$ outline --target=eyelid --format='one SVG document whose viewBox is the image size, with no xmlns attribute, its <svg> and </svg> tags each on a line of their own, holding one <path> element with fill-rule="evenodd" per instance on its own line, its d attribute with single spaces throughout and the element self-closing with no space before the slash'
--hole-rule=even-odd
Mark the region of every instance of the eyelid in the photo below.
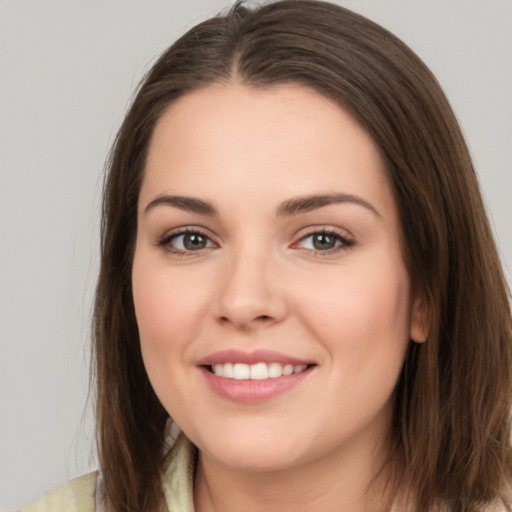
<svg viewBox="0 0 512 512">
<path fill-rule="evenodd" d="M 206 250 L 209 250 L 220 245 L 215 241 L 213 236 L 205 229 L 198 226 L 181 226 L 167 231 L 162 235 L 158 237 L 154 245 L 160 248 L 167 253 L 178 255 L 198 255 Z M 188 234 L 197 234 L 203 236 L 208 239 L 208 241 L 212 243 L 214 247 L 206 247 L 202 249 L 198 249 L 197 251 L 187 250 L 182 250 L 171 246 L 172 240 Z"/>
<path fill-rule="evenodd" d="M 291 247 L 306 252 L 310 252 L 316 255 L 327 255 L 347 250 L 356 244 L 356 242 L 353 236 L 344 229 L 323 225 L 321 226 L 317 226 L 309 227 L 305 233 L 298 235 L 298 239 L 293 243 Z M 317 234 L 322 234 L 336 237 L 341 243 L 331 249 L 321 250 L 302 248 L 298 245 L 305 240 Z"/>
<path fill-rule="evenodd" d="M 210 231 L 199 226 L 191 225 L 177 227 L 166 231 L 158 237 L 154 245 L 171 254 L 185 256 L 198 256 L 204 252 L 220 246 L 219 242 L 215 238 Z M 356 243 L 355 239 L 347 230 L 337 227 L 325 225 L 318 225 L 302 229 L 295 235 L 295 240 L 290 247 L 305 252 L 321 255 L 327 255 L 347 250 Z M 172 239 L 188 234 L 198 234 L 205 237 L 211 245 L 206 247 L 195 250 L 184 250 L 171 246 Z M 306 248 L 300 247 L 301 243 L 308 238 L 319 234 L 329 235 L 336 238 L 340 243 L 336 244 L 333 248 L 323 250 L 311 248 Z"/>
</svg>

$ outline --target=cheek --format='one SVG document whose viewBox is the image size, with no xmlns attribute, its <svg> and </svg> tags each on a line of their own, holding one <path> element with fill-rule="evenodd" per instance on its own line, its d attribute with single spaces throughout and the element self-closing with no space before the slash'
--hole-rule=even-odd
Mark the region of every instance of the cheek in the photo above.
<svg viewBox="0 0 512 512">
<path fill-rule="evenodd" d="M 142 355 L 147 374 L 154 390 L 159 399 L 171 416 L 181 417 L 183 411 L 197 400 L 192 390 L 182 389 L 187 380 L 187 376 L 193 357 L 190 350 L 192 340 L 200 336 L 201 327 L 204 323 L 204 305 L 208 303 L 202 291 L 205 288 L 200 286 L 183 271 L 173 271 L 164 265 L 158 263 L 152 255 L 147 256 L 141 251 L 135 255 L 132 273 L 132 281 L 133 297 Z M 184 405 L 180 398 L 186 395 L 188 406 Z"/>
<path fill-rule="evenodd" d="M 162 337 L 167 338 L 176 334 L 176 326 L 180 327 L 180 332 L 187 332 L 188 328 L 198 324 L 202 306 L 206 301 L 202 291 L 204 287 L 199 286 L 200 279 L 195 279 L 186 271 L 171 268 L 160 262 L 158 257 L 147 255 L 141 249 L 140 254 L 136 252 L 132 272 L 132 279 L 133 297 L 137 321 L 142 342 L 149 340 L 156 342 Z"/>
<path fill-rule="evenodd" d="M 160 381 L 165 381 L 190 359 L 188 348 L 191 340 L 197 337 L 202 325 L 207 301 L 202 287 L 184 271 L 169 268 L 151 254 L 147 255 L 142 250 L 135 255 L 132 273 L 132 284 L 135 313 L 138 327 L 142 353 L 147 372 L 157 392 Z"/>
<path fill-rule="evenodd" d="M 350 273 L 340 272 L 339 276 L 329 280 L 331 284 L 302 301 L 303 305 L 303 317 L 309 328 L 323 343 L 331 356 L 331 360 L 343 370 L 343 374 L 359 374 L 364 369 L 371 371 L 372 365 L 375 369 L 388 367 L 396 371 L 400 370 L 409 340 L 410 310 L 410 290 L 408 274 L 400 261 L 393 265 L 373 265 L 350 269 Z"/>
</svg>

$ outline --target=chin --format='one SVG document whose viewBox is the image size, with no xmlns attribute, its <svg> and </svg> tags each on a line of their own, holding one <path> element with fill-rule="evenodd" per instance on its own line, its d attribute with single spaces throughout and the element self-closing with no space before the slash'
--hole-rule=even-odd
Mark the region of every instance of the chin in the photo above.
<svg viewBox="0 0 512 512">
<path fill-rule="evenodd" d="M 284 454 L 268 453 L 253 449 L 249 452 L 237 452 L 233 450 L 226 452 L 219 453 L 217 458 L 217 453 L 212 453 L 208 455 L 214 459 L 220 464 L 231 469 L 242 472 L 265 473 L 275 472 L 286 469 L 297 464 L 294 456 Z"/>
<path fill-rule="evenodd" d="M 250 435 L 252 436 L 235 436 L 224 439 L 217 439 L 211 443 L 207 443 L 203 446 L 197 446 L 206 457 L 216 460 L 221 465 L 240 471 L 255 472 L 272 472 L 287 468 L 299 463 L 300 455 L 297 451 L 297 447 L 302 445 L 297 441 L 279 439 L 266 436 Z"/>
</svg>

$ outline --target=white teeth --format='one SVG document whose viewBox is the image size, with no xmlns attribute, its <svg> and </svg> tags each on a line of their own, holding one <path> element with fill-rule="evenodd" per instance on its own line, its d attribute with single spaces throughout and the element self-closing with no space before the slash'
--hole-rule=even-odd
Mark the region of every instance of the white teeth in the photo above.
<svg viewBox="0 0 512 512">
<path fill-rule="evenodd" d="M 250 368 L 250 378 L 254 380 L 260 380 L 267 379 L 269 374 L 267 366 L 265 363 L 257 363 L 259 364 L 251 365 Z"/>
<path fill-rule="evenodd" d="M 279 377 L 282 375 L 282 365 L 278 363 L 271 363 L 269 364 L 268 365 L 268 375 L 270 378 L 274 378 Z"/>
<path fill-rule="evenodd" d="M 292 374 L 294 369 L 293 365 L 289 364 L 288 364 L 284 366 L 282 371 L 284 376 L 288 375 L 290 375 Z"/>
<path fill-rule="evenodd" d="M 237 380 L 245 380 L 250 378 L 250 369 L 249 365 L 245 364 L 237 363 L 233 365 L 233 378 Z"/>
<path fill-rule="evenodd" d="M 283 365 L 277 362 L 267 363 L 260 363 L 250 365 L 242 363 L 232 363 L 216 364 L 211 367 L 214 374 L 221 377 L 239 380 L 262 380 L 295 374 L 302 372 L 307 368 L 307 365 L 295 365 L 289 364 Z"/>
<path fill-rule="evenodd" d="M 223 365 L 222 364 L 223 368 L 222 371 L 224 376 L 228 378 L 234 378 L 234 368 L 232 363 L 227 363 Z"/>
</svg>

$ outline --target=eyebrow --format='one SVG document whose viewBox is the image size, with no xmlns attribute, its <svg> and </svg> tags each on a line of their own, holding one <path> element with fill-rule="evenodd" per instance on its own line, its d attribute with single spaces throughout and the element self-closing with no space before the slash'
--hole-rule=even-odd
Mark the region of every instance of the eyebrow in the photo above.
<svg viewBox="0 0 512 512">
<path fill-rule="evenodd" d="M 217 210 L 209 203 L 203 200 L 186 196 L 170 195 L 162 195 L 151 201 L 145 208 L 144 213 L 146 213 L 158 205 L 168 205 L 183 210 L 207 216 L 213 216 L 217 215 Z"/>
<path fill-rule="evenodd" d="M 277 217 L 287 217 L 312 211 L 333 204 L 338 204 L 349 203 L 364 207 L 379 217 L 382 217 L 375 207 L 365 200 L 358 196 L 350 194 L 333 193 L 329 194 L 308 195 L 292 198 L 283 202 L 276 210 Z M 146 213 L 159 205 L 166 205 L 201 215 L 210 216 L 216 216 L 218 213 L 215 207 L 209 202 L 196 198 L 186 196 L 174 195 L 161 195 L 150 202 L 145 208 L 144 213 Z"/>
<path fill-rule="evenodd" d="M 350 194 L 330 193 L 332 194 L 309 195 L 293 198 L 282 203 L 277 210 L 277 216 L 285 217 L 307 212 L 333 204 L 349 203 L 364 207 L 369 210 L 377 216 L 381 218 L 381 215 L 374 206 L 365 200 L 358 196 Z"/>
</svg>

